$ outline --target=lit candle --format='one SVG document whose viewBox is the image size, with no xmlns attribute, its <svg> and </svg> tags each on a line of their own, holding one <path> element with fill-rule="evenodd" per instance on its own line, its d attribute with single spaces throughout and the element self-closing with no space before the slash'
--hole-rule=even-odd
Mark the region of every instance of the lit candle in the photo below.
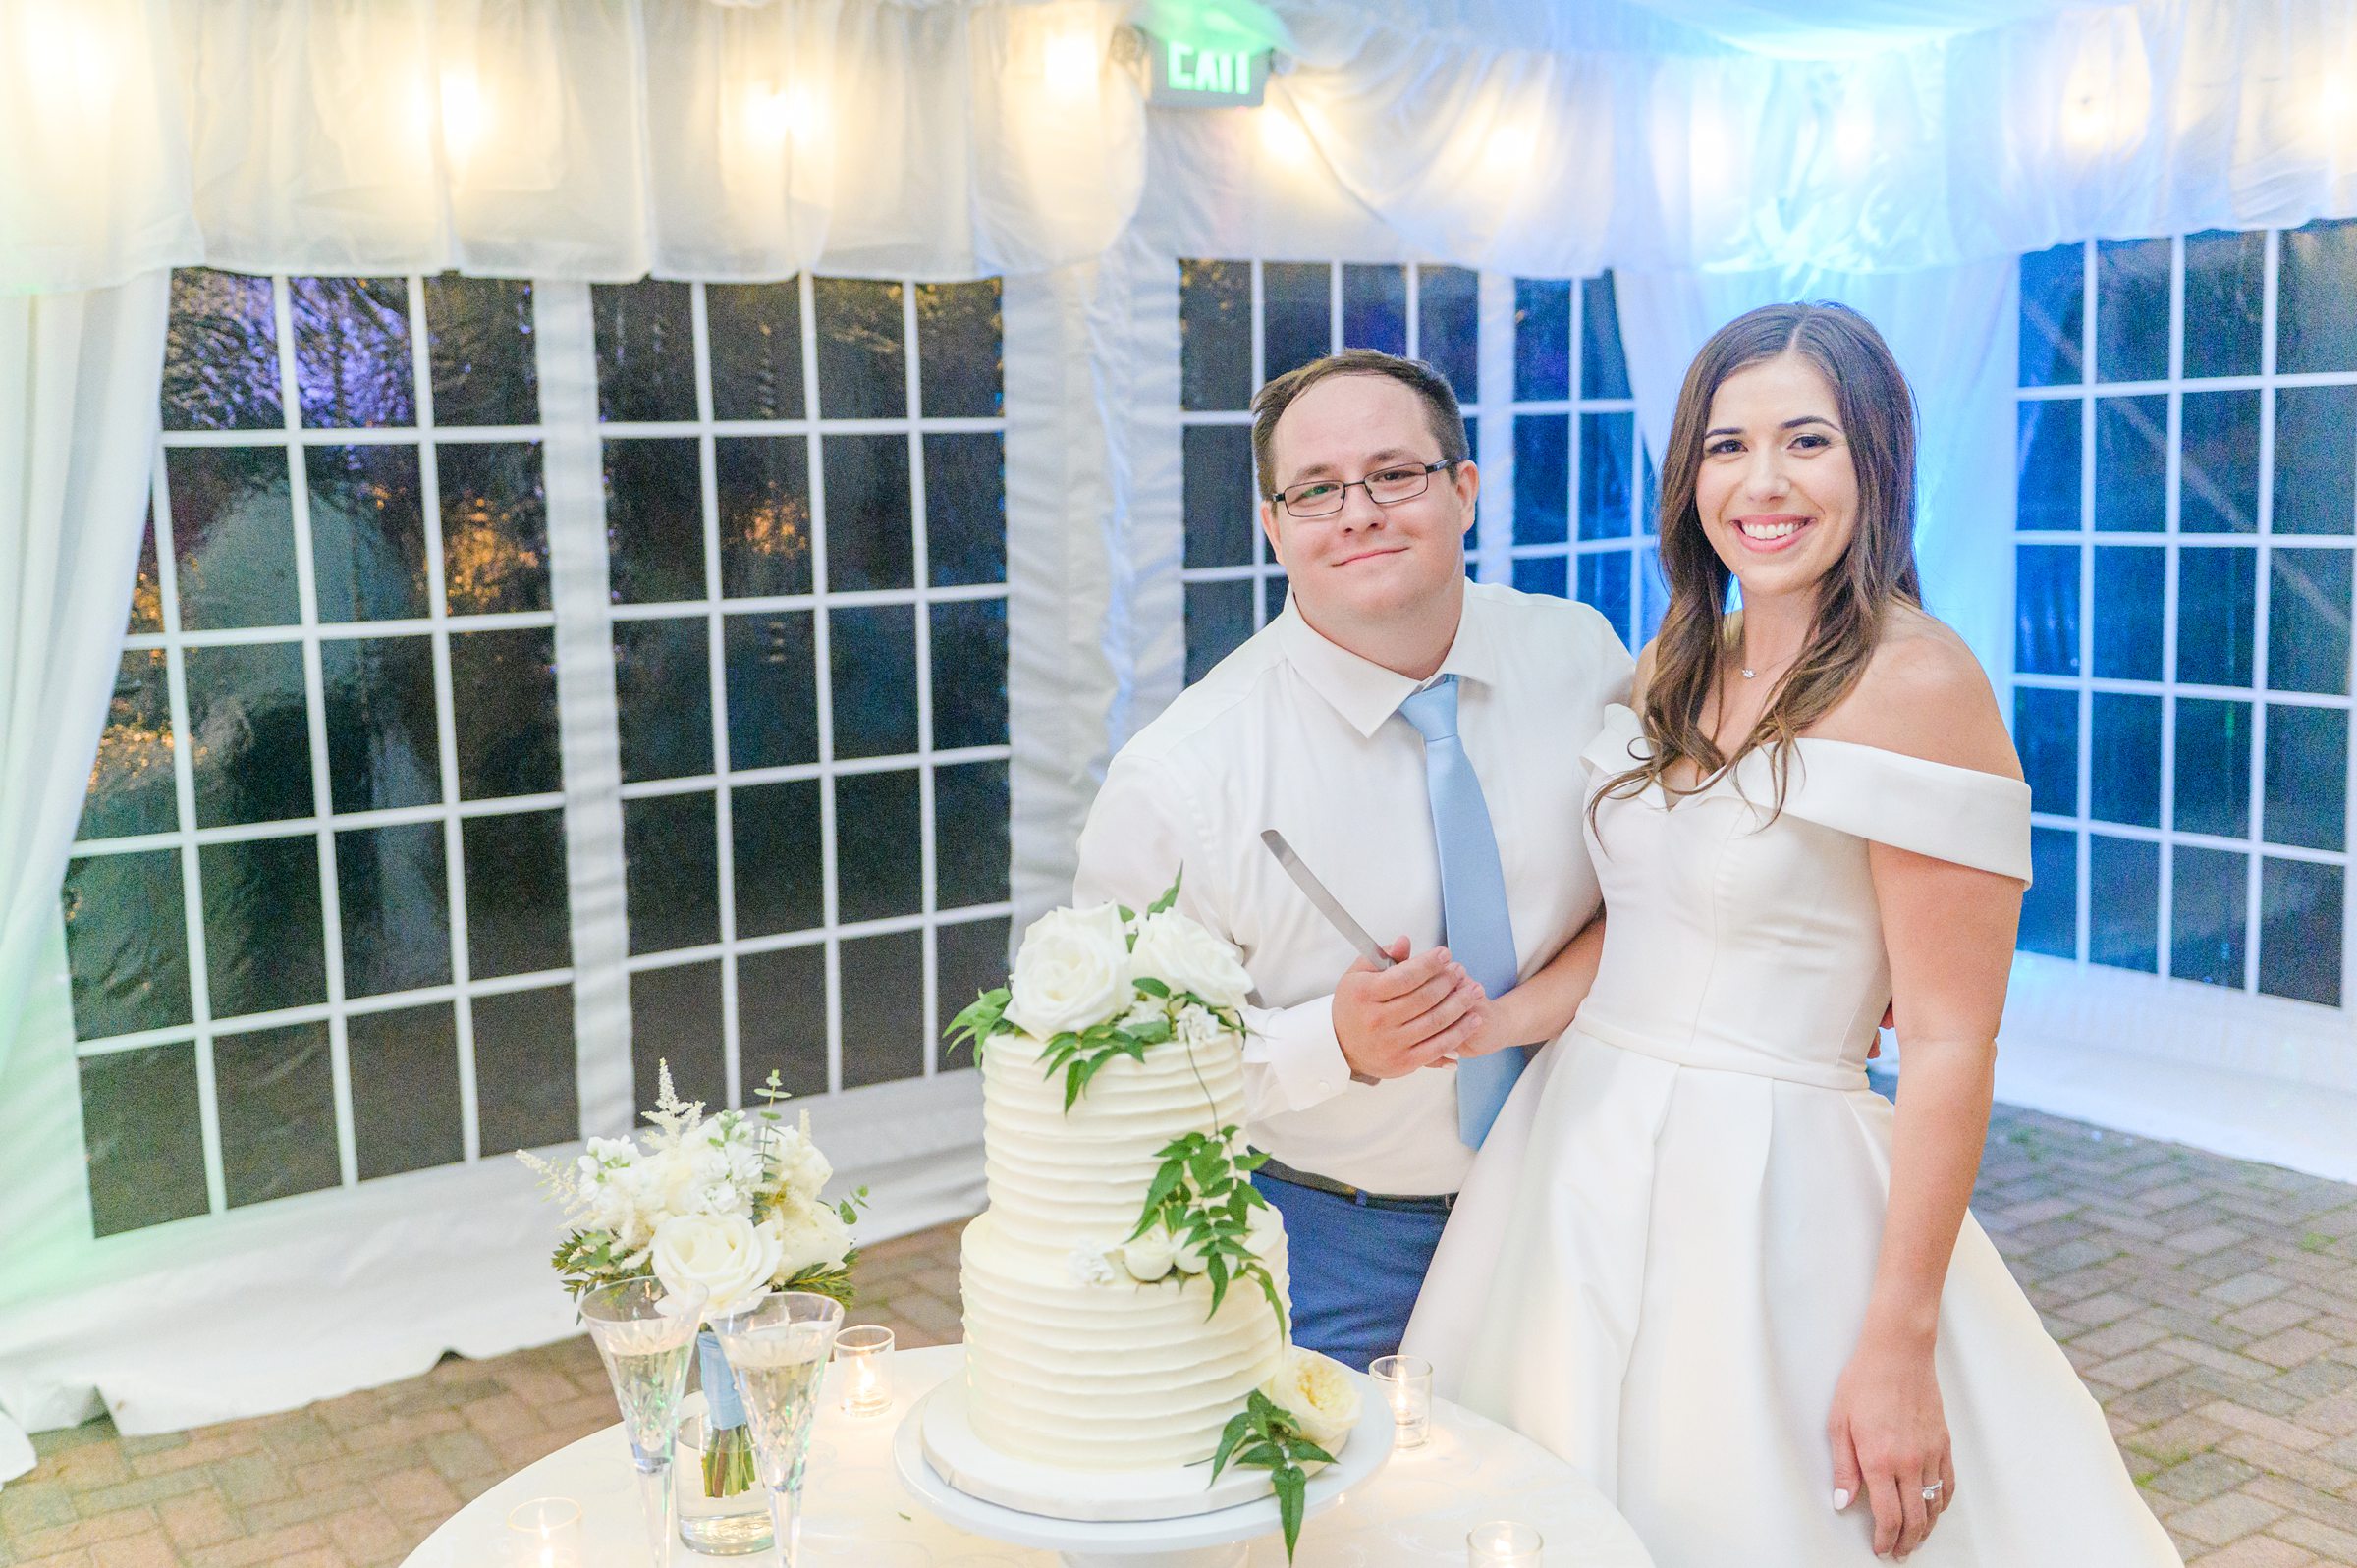
<svg viewBox="0 0 2357 1568">
<path fill-rule="evenodd" d="M 1378 1358 L 1369 1366 L 1369 1374 L 1381 1383 L 1395 1416 L 1397 1447 L 1422 1446 L 1429 1434 L 1433 1369 L 1429 1362 L 1414 1356 L 1397 1355 Z"/>
<path fill-rule="evenodd" d="M 581 1561 L 581 1508 L 570 1498 L 535 1498 L 512 1508 L 507 1517 L 509 1528 L 507 1560 L 519 1568 L 579 1568 Z"/>
<path fill-rule="evenodd" d="M 1467 1568 L 1539 1568 L 1543 1560 L 1543 1541 L 1538 1531 L 1527 1525 L 1509 1520 L 1480 1524 L 1467 1535 Z"/>
<path fill-rule="evenodd" d="M 877 1325 L 861 1325 L 843 1329 L 837 1336 L 834 1355 L 841 1369 L 842 1407 L 849 1415 L 877 1415 L 889 1409 L 893 1401 L 890 1358 L 896 1341 L 892 1328 Z"/>
</svg>

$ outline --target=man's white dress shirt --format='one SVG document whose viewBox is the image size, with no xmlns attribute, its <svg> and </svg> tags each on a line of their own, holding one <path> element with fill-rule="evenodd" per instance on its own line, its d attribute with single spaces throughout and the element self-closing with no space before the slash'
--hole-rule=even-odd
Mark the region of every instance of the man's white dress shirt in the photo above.
<svg viewBox="0 0 2357 1568">
<path fill-rule="evenodd" d="M 1353 1083 L 1331 1023 L 1333 989 L 1356 953 L 1296 888 L 1258 837 L 1272 826 L 1379 943 L 1404 933 L 1418 951 L 1443 940 L 1442 896 L 1421 738 L 1396 709 L 1420 683 L 1341 648 L 1311 627 L 1289 600 L 1282 615 L 1187 690 L 1117 754 L 1081 836 L 1073 900 L 1082 906 L 1114 899 L 1141 909 L 1184 867 L 1179 908 L 1237 946 L 1264 1006 L 1246 1008 L 1247 1134 L 1252 1144 L 1293 1167 L 1386 1195 L 1455 1193 L 1473 1158 L 1457 1134 L 1453 1069 L 1425 1069 L 1372 1086 Z M 1502 858 L 1520 977 L 1538 970 L 1599 910 L 1600 892 L 1581 833 L 1585 786 L 1579 753 L 1601 727 L 1604 707 L 1627 698 L 1632 661 L 1602 616 L 1580 603 L 1468 582 L 1459 631 L 1438 675 L 1459 676 L 1459 733 L 1480 780 Z"/>
</svg>

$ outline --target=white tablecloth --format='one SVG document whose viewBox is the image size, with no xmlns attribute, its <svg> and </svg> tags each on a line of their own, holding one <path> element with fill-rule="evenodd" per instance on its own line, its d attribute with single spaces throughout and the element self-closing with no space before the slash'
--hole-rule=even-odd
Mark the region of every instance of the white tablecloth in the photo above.
<svg viewBox="0 0 2357 1568">
<path fill-rule="evenodd" d="M 1537 1527 L 1546 1541 L 1546 1568 L 1653 1568 L 1648 1553 L 1609 1502 L 1571 1470 L 1524 1437 L 1458 1407 L 1436 1400 L 1430 1442 L 1397 1452 L 1381 1472 L 1304 1528 L 1294 1568 L 1462 1568 L 1467 1530 L 1486 1520 L 1514 1518 Z M 909 1496 L 893 1472 L 892 1433 L 919 1397 L 959 1370 L 961 1350 L 946 1345 L 895 1354 L 895 1406 L 881 1417 L 849 1418 L 834 1401 L 832 1373 L 805 1487 L 802 1568 L 1054 1568 L 1057 1556 L 970 1536 L 937 1521 Z M 552 1495 L 572 1498 L 584 1510 L 582 1568 L 647 1568 L 644 1529 L 624 1436 L 618 1424 L 576 1442 L 497 1485 L 445 1523 L 409 1558 L 405 1568 L 479 1568 L 502 1561 L 507 1515 L 520 1501 Z M 673 1564 L 773 1565 L 775 1553 L 740 1558 L 709 1557 L 675 1545 Z M 1253 1546 L 1251 1568 L 1284 1568 L 1283 1542 L 1273 1537 Z"/>
</svg>

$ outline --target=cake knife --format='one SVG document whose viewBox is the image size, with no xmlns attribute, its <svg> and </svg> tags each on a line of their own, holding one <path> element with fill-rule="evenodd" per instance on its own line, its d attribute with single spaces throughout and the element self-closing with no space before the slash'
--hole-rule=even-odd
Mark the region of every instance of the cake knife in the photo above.
<svg viewBox="0 0 2357 1568">
<path fill-rule="evenodd" d="M 1304 864 L 1280 832 L 1272 827 L 1261 834 L 1263 843 L 1310 902 L 1369 962 L 1379 969 L 1393 967 L 1394 961 Z M 1370 1086 L 1382 1081 L 1353 1067 L 1350 1073 L 1351 1081 Z"/>
</svg>

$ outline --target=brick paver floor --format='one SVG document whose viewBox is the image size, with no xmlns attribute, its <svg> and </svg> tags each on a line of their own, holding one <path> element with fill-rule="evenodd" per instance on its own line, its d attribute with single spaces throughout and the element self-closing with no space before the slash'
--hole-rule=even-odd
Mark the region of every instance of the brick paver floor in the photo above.
<svg viewBox="0 0 2357 1568">
<path fill-rule="evenodd" d="M 2357 1568 L 2357 1188 L 2001 1108 L 1974 1208 L 2107 1412 L 2148 1500 L 2198 1568 Z M 123 1437 L 104 1420 L 37 1437 L 38 1468 L 0 1491 L 0 1563 L 23 1568 L 224 1568 L 252 1564 L 346 1568 L 397 1563 L 442 1519 L 504 1476 L 615 1418 L 604 1376 L 584 1338 L 486 1361 L 447 1360 L 422 1378 L 284 1414 L 164 1436 Z M 934 1344 L 957 1336 L 956 1226 L 870 1246 L 861 1264 L 859 1319 L 894 1325 L 904 1344 Z"/>
</svg>

